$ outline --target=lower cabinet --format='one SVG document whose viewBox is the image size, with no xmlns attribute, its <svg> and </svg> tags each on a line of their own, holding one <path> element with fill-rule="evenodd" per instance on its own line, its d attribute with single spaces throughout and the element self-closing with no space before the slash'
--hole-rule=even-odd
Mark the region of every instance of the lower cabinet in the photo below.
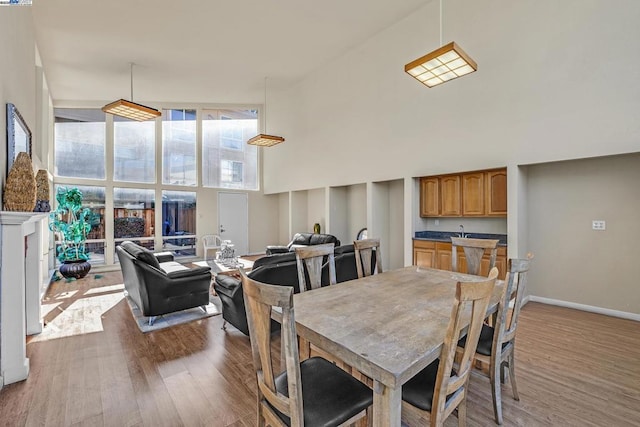
<svg viewBox="0 0 640 427">
<path fill-rule="evenodd" d="M 413 240 L 413 264 L 421 267 L 448 270 L 452 270 L 452 250 L 451 243 L 439 242 L 424 240 Z M 507 246 L 501 246 L 497 248 L 496 262 L 495 265 L 499 271 L 499 278 L 504 279 L 507 267 Z M 481 262 L 481 274 L 487 276 L 489 271 L 490 255 L 486 253 Z M 458 251 L 458 259 L 457 261 L 460 271 L 466 271 L 466 260 L 464 254 Z"/>
</svg>

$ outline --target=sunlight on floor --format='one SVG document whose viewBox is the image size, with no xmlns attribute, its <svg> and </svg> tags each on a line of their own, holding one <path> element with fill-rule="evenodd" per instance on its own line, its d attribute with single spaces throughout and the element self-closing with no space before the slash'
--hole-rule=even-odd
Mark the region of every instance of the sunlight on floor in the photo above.
<svg viewBox="0 0 640 427">
<path fill-rule="evenodd" d="M 83 293 L 72 291 L 57 295 L 49 301 L 42 302 L 42 314 L 45 319 L 51 319 L 45 326 L 42 333 L 31 337 L 30 342 L 39 342 L 53 339 L 103 331 L 102 317 L 124 298 L 124 284 L 92 288 Z M 72 302 L 68 303 L 70 298 Z"/>
</svg>

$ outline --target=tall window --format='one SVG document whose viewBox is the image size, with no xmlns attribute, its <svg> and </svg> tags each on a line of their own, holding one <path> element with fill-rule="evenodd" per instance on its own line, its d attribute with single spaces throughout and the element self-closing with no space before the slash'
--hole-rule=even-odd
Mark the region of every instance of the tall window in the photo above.
<svg viewBox="0 0 640 427">
<path fill-rule="evenodd" d="M 56 194 L 59 187 L 73 187 L 78 188 L 81 192 L 83 197 L 82 206 L 90 209 L 89 223 L 91 224 L 91 230 L 87 236 L 86 249 L 90 257 L 89 262 L 93 265 L 105 264 L 105 245 L 106 241 L 105 224 L 105 187 L 77 185 L 62 185 L 58 184 L 54 186 Z"/>
<path fill-rule="evenodd" d="M 163 249 L 172 251 L 180 255 L 195 255 L 196 219 L 196 192 L 172 191 L 162 191 L 162 221 Z"/>
<path fill-rule="evenodd" d="M 146 183 L 156 183 L 155 175 L 156 171 L 155 164 L 155 121 L 150 121 L 140 122 L 124 119 L 114 116 L 114 181 L 122 181 Z"/>
<path fill-rule="evenodd" d="M 204 109 L 202 119 L 203 145 L 202 168 L 202 185 L 208 187 L 229 188 L 253 190 L 258 189 L 257 170 L 257 146 L 245 144 L 248 139 L 256 135 L 258 123 L 256 110 L 238 109 Z"/>
<path fill-rule="evenodd" d="M 163 184 L 195 186 L 197 184 L 196 169 L 196 110 L 170 110 L 164 109 L 162 117 L 163 123 L 162 130 L 163 134 L 162 138 L 163 144 Z"/>
<path fill-rule="evenodd" d="M 113 202 L 114 210 L 113 214 L 114 218 L 114 238 L 116 246 L 126 240 L 130 240 L 151 250 L 154 250 L 155 220 L 155 190 L 149 189 L 114 188 L 114 197 Z"/>
<path fill-rule="evenodd" d="M 55 109 L 55 127 L 54 131 L 55 139 L 54 153 L 55 159 L 55 175 L 62 177 L 97 179 L 105 179 L 105 143 L 106 139 L 105 124 L 105 114 L 101 110 L 91 109 Z"/>
</svg>

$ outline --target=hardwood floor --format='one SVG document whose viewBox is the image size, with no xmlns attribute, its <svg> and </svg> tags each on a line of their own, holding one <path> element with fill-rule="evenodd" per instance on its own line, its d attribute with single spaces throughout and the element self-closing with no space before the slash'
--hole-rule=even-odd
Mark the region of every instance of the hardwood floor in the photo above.
<svg viewBox="0 0 640 427">
<path fill-rule="evenodd" d="M 32 371 L 26 381 L 4 387 L 0 392 L 0 425 L 99 426 L 255 426 L 255 386 L 248 338 L 232 327 L 222 330 L 222 317 L 218 316 L 146 334 L 139 331 L 122 296 L 122 278 L 118 271 L 69 283 L 62 281 L 52 284 L 45 301 L 47 309 L 45 332 L 28 340 L 27 351 Z M 504 426 L 640 426 L 640 323 L 530 302 L 521 312 L 516 353 L 516 370 L 521 401 L 512 400 L 510 385 L 503 386 Z M 469 426 L 494 426 L 490 389 L 487 378 L 473 376 L 470 385 L 467 422 Z M 457 425 L 456 417 L 450 417 L 445 425 Z"/>
</svg>

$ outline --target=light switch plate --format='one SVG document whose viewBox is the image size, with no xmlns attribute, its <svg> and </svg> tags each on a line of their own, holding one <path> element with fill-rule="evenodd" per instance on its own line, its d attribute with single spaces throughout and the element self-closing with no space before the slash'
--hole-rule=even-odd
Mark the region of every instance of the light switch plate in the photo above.
<svg viewBox="0 0 640 427">
<path fill-rule="evenodd" d="M 595 230 L 602 231 L 606 230 L 606 222 L 603 220 L 593 220 L 592 223 L 592 229 Z"/>
</svg>

